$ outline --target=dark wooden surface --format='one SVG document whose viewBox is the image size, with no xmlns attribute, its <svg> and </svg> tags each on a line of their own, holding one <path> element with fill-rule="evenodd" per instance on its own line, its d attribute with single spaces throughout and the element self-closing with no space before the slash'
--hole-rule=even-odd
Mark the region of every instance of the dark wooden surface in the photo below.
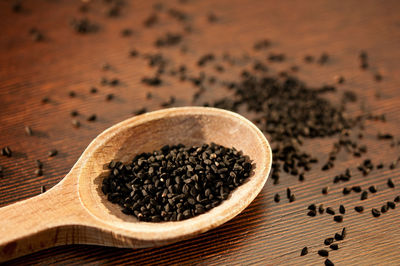
<svg viewBox="0 0 400 266">
<path fill-rule="evenodd" d="M 400 155 L 398 146 L 390 148 L 390 141 L 376 141 L 376 132 L 392 132 L 396 137 L 400 134 L 400 3 L 396 1 L 208 1 L 190 1 L 168 1 L 164 6 L 178 8 L 189 13 L 194 32 L 182 41 L 188 49 L 187 53 L 180 53 L 180 46 L 161 49 L 174 62 L 186 63 L 198 72 L 195 63 L 200 56 L 211 51 L 220 57 L 225 51 L 235 55 L 265 56 L 270 52 L 284 52 L 288 58 L 285 63 L 269 64 L 270 68 L 278 71 L 288 69 L 293 63 L 301 67 L 297 75 L 311 85 L 334 84 L 334 75 L 344 75 L 346 83 L 337 87 L 339 91 L 350 89 L 359 94 L 358 102 L 349 111 L 350 115 L 356 112 L 361 103 L 374 114 L 386 114 L 387 122 L 367 122 L 362 142 L 368 145 L 368 153 L 359 159 L 341 152 L 334 169 L 324 172 L 319 170 L 326 159 L 334 138 L 316 139 L 305 142 L 305 148 L 320 159 L 320 163 L 307 173 L 303 183 L 288 175 L 281 176 L 280 184 L 274 186 L 270 179 L 256 200 L 239 216 L 216 229 L 189 240 L 159 248 L 138 250 L 78 245 L 52 248 L 13 260 L 12 264 L 156 264 L 197 264 L 286 265 L 323 264 L 324 259 L 315 252 L 324 247 L 323 240 L 346 227 L 348 231 L 347 238 L 339 244 L 340 249 L 330 253 L 329 258 L 337 265 L 400 265 L 400 206 L 376 219 L 371 216 L 371 207 L 379 207 L 400 194 L 399 168 L 390 171 L 388 164 Z M 166 16 L 160 16 L 160 23 L 149 29 L 143 29 L 143 22 L 152 12 L 154 1 L 126 1 L 119 17 L 111 18 L 105 15 L 109 5 L 103 1 L 93 1 L 87 14 L 79 13 L 80 1 L 24 1 L 22 13 L 12 13 L 12 1 L 0 1 L 0 147 L 8 145 L 15 152 L 12 158 L 0 156 L 0 164 L 4 169 L 4 177 L 0 179 L 0 207 L 40 194 L 41 184 L 49 188 L 58 183 L 69 170 L 92 139 L 108 127 L 131 116 L 133 111 L 147 106 L 148 110 L 161 109 L 160 104 L 172 95 L 178 96 L 174 106 L 190 105 L 192 95 L 196 90 L 191 84 L 168 78 L 163 86 L 155 88 L 140 83 L 141 78 L 154 72 L 142 58 L 129 58 L 129 52 L 133 47 L 141 53 L 158 51 L 152 46 L 156 37 L 167 31 L 181 30 L 181 25 Z M 322 203 L 337 210 L 341 203 L 347 208 L 343 223 L 334 223 L 330 215 L 306 216 L 306 209 L 309 203 Z M 99 32 L 80 36 L 69 27 L 71 18 L 88 17 L 100 25 Z M 365 188 L 370 185 L 376 185 L 379 191 L 360 203 L 359 194 L 342 195 L 343 186 L 359 185 Z M 385 168 L 381 171 L 373 171 L 365 178 L 355 168 L 362 160 L 370 157 L 374 163 L 384 162 Z M 318 56 L 325 51 L 332 57 L 326 65 L 304 64 L 303 57 L 307 54 Z M 355 174 L 350 182 L 332 185 L 332 178 L 350 166 Z M 225 95 L 226 90 L 218 86 L 211 86 L 197 104 Z M 269 38 L 273 45 L 264 52 L 255 52 L 252 48 L 254 41 Z M 370 68 L 364 71 L 360 70 L 358 56 L 360 49 L 369 53 Z M 80 113 L 81 128 L 77 129 L 71 125 L 70 111 L 74 108 Z M 43 32 L 45 39 L 41 42 L 34 42 L 28 32 L 33 26 Z M 122 83 L 115 87 L 99 85 L 102 77 L 119 78 Z M 36 177 L 34 173 L 36 158 L 44 162 L 44 176 Z M 284 193 L 289 186 L 297 197 L 296 202 L 288 203 Z M 120 37 L 123 28 L 130 28 L 134 31 L 131 37 Z M 377 70 L 384 76 L 383 82 L 376 82 L 372 76 Z M 398 186 L 392 190 L 385 185 L 390 176 Z M 212 11 L 218 18 L 217 22 L 209 23 L 206 17 Z M 27 136 L 23 128 L 28 125 L 32 127 L 35 136 Z M 228 68 L 224 76 L 234 79 L 238 74 Z M 48 158 L 47 152 L 54 148 L 60 152 L 56 157 Z M 300 250 L 305 246 L 309 247 L 309 255 L 300 258 Z M 357 205 L 364 205 L 365 213 L 357 214 L 353 208 Z M 99 120 L 87 123 L 86 118 L 95 112 Z M 325 196 L 319 191 L 326 185 L 330 186 L 330 193 Z M 272 198 L 276 192 L 281 194 L 281 203 L 275 203 Z M 115 93 L 115 99 L 108 102 L 104 99 L 107 93 Z M 111 70 L 103 71 L 101 66 L 106 62 L 112 66 Z M 50 97 L 50 104 L 41 104 L 41 98 Z M 96 94 L 88 93 L 93 85 L 100 91 Z M 69 98 L 68 93 L 73 89 L 78 97 Z M 148 91 L 153 92 L 153 99 L 145 99 Z"/>
</svg>

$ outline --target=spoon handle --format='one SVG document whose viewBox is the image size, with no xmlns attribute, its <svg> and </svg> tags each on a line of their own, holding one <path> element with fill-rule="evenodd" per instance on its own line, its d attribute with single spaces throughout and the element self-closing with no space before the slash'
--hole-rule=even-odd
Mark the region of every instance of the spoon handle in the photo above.
<svg viewBox="0 0 400 266">
<path fill-rule="evenodd" d="M 71 193 L 67 193 L 61 189 L 62 187 L 58 185 L 44 194 L 0 208 L 0 262 L 4 261 L 26 254 L 54 246 L 66 244 L 74 238 L 68 238 L 68 232 L 71 230 L 66 230 L 69 224 L 73 224 L 75 212 L 72 209 L 75 205 L 73 198 L 71 200 Z"/>
</svg>

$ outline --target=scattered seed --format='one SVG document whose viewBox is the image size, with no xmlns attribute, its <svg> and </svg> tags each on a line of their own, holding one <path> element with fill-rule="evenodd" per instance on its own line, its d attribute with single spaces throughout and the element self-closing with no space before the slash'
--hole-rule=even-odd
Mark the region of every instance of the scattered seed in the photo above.
<svg viewBox="0 0 400 266">
<path fill-rule="evenodd" d="M 327 195 L 328 193 L 329 187 L 326 187 L 322 188 L 322 194 Z"/>
<path fill-rule="evenodd" d="M 318 254 L 323 257 L 328 257 L 329 256 L 329 252 L 326 250 L 322 249 L 318 251 Z"/>
<path fill-rule="evenodd" d="M 326 259 L 324 263 L 325 263 L 325 266 L 334 266 L 334 264 L 331 260 L 327 259 Z"/>
<path fill-rule="evenodd" d="M 364 209 L 363 206 L 357 206 L 353 209 L 356 209 L 354 210 L 360 213 L 363 212 Z"/>
<path fill-rule="evenodd" d="M 337 233 L 336 232 L 334 237 L 336 241 L 340 241 L 344 239 L 343 238 L 341 234 Z"/>
<path fill-rule="evenodd" d="M 289 199 L 289 202 L 294 202 L 295 200 L 295 196 L 296 195 L 292 194 Z"/>
<path fill-rule="evenodd" d="M 327 207 L 326 209 L 326 213 L 330 214 L 331 215 L 335 215 L 335 211 L 330 207 Z"/>
<path fill-rule="evenodd" d="M 87 121 L 93 122 L 94 121 L 98 118 L 97 117 L 95 114 L 93 114 L 87 118 Z"/>
<path fill-rule="evenodd" d="M 276 195 L 275 193 L 274 200 L 276 203 L 280 202 L 280 195 L 277 193 Z"/>
<path fill-rule="evenodd" d="M 375 217 L 379 217 L 381 215 L 380 211 L 374 208 L 373 207 L 371 211 L 373 216 Z"/>
<path fill-rule="evenodd" d="M 112 100 L 114 98 L 114 94 L 110 93 L 111 94 L 107 94 L 106 99 L 108 101 Z"/>
<path fill-rule="evenodd" d="M 334 239 L 335 238 L 328 238 L 324 240 L 324 244 L 327 245 L 329 245 L 333 243 Z"/>
<path fill-rule="evenodd" d="M 90 93 L 94 94 L 98 92 L 98 89 L 96 87 L 92 87 L 90 90 Z"/>
<path fill-rule="evenodd" d="M 341 214 L 345 214 L 345 208 L 342 204 L 341 206 L 340 204 L 339 211 Z"/>
<path fill-rule="evenodd" d="M 287 198 L 290 199 L 291 195 L 292 195 L 291 190 L 290 188 L 287 188 L 286 191 Z"/>
<path fill-rule="evenodd" d="M 306 214 L 311 217 L 315 217 L 316 215 L 316 211 L 315 210 L 311 210 Z"/>
<path fill-rule="evenodd" d="M 345 195 L 348 195 L 351 191 L 351 189 L 346 187 L 342 189 L 344 190 L 341 192 Z"/>
<path fill-rule="evenodd" d="M 362 188 L 359 186 L 353 186 L 352 189 L 354 192 L 358 193 L 362 191 Z"/>
<path fill-rule="evenodd" d="M 301 250 L 301 252 L 300 256 L 304 256 L 308 254 L 308 249 L 309 248 L 305 247 Z"/>
<path fill-rule="evenodd" d="M 334 221 L 338 222 L 342 222 L 343 220 L 343 216 L 339 215 L 335 215 L 337 216 L 334 216 Z"/>
<path fill-rule="evenodd" d="M 331 244 L 330 247 L 332 250 L 338 250 L 339 249 L 338 244 L 334 243 L 335 244 Z"/>
<path fill-rule="evenodd" d="M 396 205 L 394 202 L 390 201 L 388 201 L 387 204 L 388 208 L 395 209 Z"/>
<path fill-rule="evenodd" d="M 345 227 L 343 227 L 341 234 L 343 239 L 347 236 L 347 231 Z"/>
<path fill-rule="evenodd" d="M 392 188 L 396 187 L 395 186 L 391 178 L 390 177 L 387 181 L 387 183 L 388 187 Z"/>
<path fill-rule="evenodd" d="M 363 191 L 361 194 L 361 200 L 365 200 L 368 199 L 368 192 L 367 191 Z"/>
<path fill-rule="evenodd" d="M 319 213 L 322 214 L 323 214 L 325 209 L 324 210 L 323 204 L 320 204 L 318 210 Z"/>
<path fill-rule="evenodd" d="M 388 210 L 388 206 L 387 205 L 383 205 L 381 208 L 381 213 L 386 213 Z"/>
<path fill-rule="evenodd" d="M 369 187 L 369 191 L 372 193 L 376 193 L 377 191 L 376 187 L 373 185 Z"/>
</svg>

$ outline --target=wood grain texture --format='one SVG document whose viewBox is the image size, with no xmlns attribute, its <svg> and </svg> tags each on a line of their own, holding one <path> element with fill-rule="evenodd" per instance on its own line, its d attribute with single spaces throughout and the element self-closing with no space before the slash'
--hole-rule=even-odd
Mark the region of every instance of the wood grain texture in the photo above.
<svg viewBox="0 0 400 266">
<path fill-rule="evenodd" d="M 323 240 L 346 227 L 348 233 L 339 250 L 330 253 L 329 258 L 337 265 L 392 265 L 400 263 L 398 248 L 400 242 L 399 207 L 378 218 L 373 218 L 370 212 L 371 207 L 379 207 L 399 194 L 398 186 L 389 190 L 385 181 L 390 177 L 400 185 L 399 168 L 391 170 L 386 166 L 399 156 L 399 147 L 390 148 L 390 141 L 376 141 L 376 132 L 391 132 L 396 136 L 400 136 L 400 29 L 400 5 L 398 1 L 280 1 L 193 1 L 184 4 L 173 1 L 165 3 L 191 13 L 194 33 L 183 40 L 189 51 L 184 55 L 175 47 L 163 48 L 163 52 L 179 64 L 183 62 L 196 69 L 196 62 L 202 54 L 212 51 L 220 57 L 225 51 L 237 56 L 257 54 L 252 49 L 254 42 L 264 38 L 270 39 L 273 45 L 265 52 L 258 52 L 257 56 L 266 56 L 270 52 L 284 52 L 288 57 L 284 63 L 272 63 L 268 66 L 276 71 L 285 70 L 294 64 L 301 67 L 297 75 L 311 85 L 332 84 L 336 75 L 344 75 L 346 82 L 338 87 L 339 92 L 350 89 L 358 94 L 358 103 L 348 110 L 350 114 L 356 113 L 360 103 L 373 113 L 386 114 L 387 123 L 368 121 L 362 142 L 368 145 L 368 155 L 358 159 L 341 152 L 333 170 L 325 172 L 319 170 L 331 149 L 333 138 L 317 139 L 306 142 L 304 147 L 320 159 L 320 163 L 306 174 L 304 183 L 289 175 L 281 175 L 280 184 L 273 186 L 270 179 L 252 204 L 233 220 L 211 231 L 194 238 L 163 247 L 151 249 L 123 249 L 92 246 L 69 246 L 53 248 L 19 258 L 9 262 L 15 264 L 123 264 L 201 264 L 284 265 L 323 264 L 324 259 L 316 254 L 317 250 L 324 247 Z M 41 184 L 51 188 L 64 177 L 93 138 L 110 126 L 132 116 L 132 111 L 145 107 L 151 110 L 161 109 L 160 104 L 172 95 L 177 95 L 176 106 L 190 105 L 192 96 L 196 89 L 190 84 L 167 78 L 164 85 L 156 88 L 143 85 L 140 81 L 143 76 L 151 76 L 154 71 L 142 58 L 129 58 L 129 52 L 133 47 L 142 53 L 157 51 L 152 45 L 157 37 L 166 31 L 181 31 L 181 26 L 172 20 L 162 17 L 162 23 L 149 29 L 143 30 L 143 22 L 152 11 L 153 1 L 127 2 L 119 17 L 110 18 L 105 15 L 107 5 L 100 1 L 85 15 L 78 12 L 79 1 L 23 1 L 24 12 L 18 14 L 11 12 L 11 2 L 5 1 L 0 2 L 0 115 L 0 147 L 7 145 L 15 152 L 12 158 L 0 157 L 0 164 L 4 169 L 4 177 L 0 179 L 0 205 L 4 206 L 39 194 Z M 352 180 L 347 183 L 332 185 L 332 178 L 348 167 L 355 168 L 367 156 L 375 163 L 384 162 L 384 171 L 372 171 L 366 178 L 356 171 Z M 345 205 L 347 211 L 341 224 L 333 222 L 331 215 L 306 216 L 306 208 L 311 203 L 322 203 L 337 210 L 340 204 Z M 69 26 L 70 19 L 88 16 L 101 25 L 97 34 L 77 35 Z M 359 194 L 342 195 L 343 186 L 359 185 L 364 188 L 376 184 L 379 193 L 369 195 L 367 200 L 359 202 Z M 326 65 L 304 64 L 303 57 L 307 54 L 318 56 L 327 51 L 332 58 Z M 218 98 L 228 92 L 224 88 L 210 86 L 199 103 Z M 370 69 L 363 71 L 359 69 L 358 53 L 365 49 L 369 54 Z M 46 38 L 43 42 L 33 42 L 28 32 L 32 26 L 42 31 Z M 77 129 L 72 126 L 69 112 L 74 109 L 79 110 L 82 127 Z M 100 86 L 101 77 L 120 78 L 121 85 L 114 87 Z M 35 159 L 44 161 L 44 177 L 35 177 Z M 297 200 L 291 204 L 284 199 L 286 187 L 292 188 Z M 220 17 L 217 23 L 210 24 L 206 19 L 210 11 Z M 129 26 L 134 32 L 131 37 L 122 38 L 120 32 Z M 35 136 L 25 136 L 24 125 L 31 125 Z M 47 152 L 54 148 L 59 149 L 59 156 L 48 158 Z M 383 74 L 383 82 L 376 82 L 372 76 L 377 71 Z M 363 214 L 355 213 L 353 207 L 361 204 L 366 208 Z M 94 113 L 98 115 L 98 121 L 88 123 L 85 118 Z M 325 185 L 330 185 L 330 193 L 324 197 L 320 192 Z M 228 78 L 238 76 L 234 69 L 222 74 Z M 309 255 L 300 257 L 300 249 L 309 246 Z M 108 103 L 105 99 L 107 93 L 114 93 L 116 98 Z M 280 193 L 282 200 L 278 204 L 273 201 L 274 193 Z M 107 61 L 113 68 L 106 72 L 100 68 Z M 49 104 L 42 104 L 41 99 L 48 95 L 51 100 Z M 67 93 L 72 90 L 78 94 L 76 98 L 69 98 Z M 98 87 L 98 94 L 89 94 L 92 86 Z M 153 100 L 145 99 L 150 90 L 154 95 Z"/>
</svg>

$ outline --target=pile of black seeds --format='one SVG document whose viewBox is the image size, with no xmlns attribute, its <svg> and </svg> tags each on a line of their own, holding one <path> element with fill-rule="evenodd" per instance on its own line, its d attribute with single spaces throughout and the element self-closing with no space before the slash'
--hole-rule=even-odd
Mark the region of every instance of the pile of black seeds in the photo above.
<svg viewBox="0 0 400 266">
<path fill-rule="evenodd" d="M 159 150 L 151 153 L 143 153 L 136 156 L 130 164 L 125 165 L 121 162 L 113 161 L 109 163 L 110 175 L 103 179 L 102 190 L 110 202 L 119 204 L 123 208 L 121 212 L 134 216 L 141 221 L 153 222 L 168 221 L 179 221 L 199 215 L 217 206 L 228 197 L 231 191 L 243 183 L 250 175 L 253 167 L 249 158 L 234 148 L 228 148 L 213 143 L 200 146 L 185 147 L 181 144 L 174 146 L 166 145 Z"/>
</svg>

